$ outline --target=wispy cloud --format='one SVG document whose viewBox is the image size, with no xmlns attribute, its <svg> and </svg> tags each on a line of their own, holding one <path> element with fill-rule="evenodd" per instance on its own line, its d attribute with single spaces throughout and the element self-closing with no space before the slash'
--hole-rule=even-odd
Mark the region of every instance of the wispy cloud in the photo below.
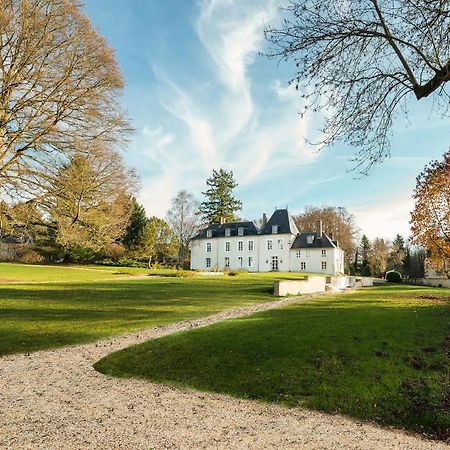
<svg viewBox="0 0 450 450">
<path fill-rule="evenodd" d="M 142 199 L 148 201 L 155 199 L 147 192 L 160 182 L 164 185 L 165 196 L 175 194 L 174 190 L 184 188 L 198 191 L 200 179 L 202 184 L 213 168 L 223 167 L 234 171 L 242 187 L 248 186 L 289 168 L 294 162 L 298 168 L 310 164 L 318 157 L 304 141 L 311 118 L 298 116 L 298 96 L 294 88 L 275 80 L 265 87 L 265 93 L 255 95 L 250 70 L 264 44 L 263 29 L 266 23 L 275 21 L 279 12 L 277 0 L 256 0 L 248 3 L 237 0 L 201 0 L 198 4 L 198 15 L 193 24 L 193 31 L 197 36 L 202 48 L 207 73 L 196 77 L 194 68 L 185 76 L 180 78 L 162 63 L 152 63 L 153 72 L 159 82 L 159 102 L 175 121 L 183 126 L 176 132 L 170 131 L 171 138 L 158 135 L 154 136 L 165 144 L 156 143 L 152 160 L 162 168 L 155 181 L 144 188 Z M 158 209 L 163 208 L 163 199 L 157 198 Z"/>
</svg>

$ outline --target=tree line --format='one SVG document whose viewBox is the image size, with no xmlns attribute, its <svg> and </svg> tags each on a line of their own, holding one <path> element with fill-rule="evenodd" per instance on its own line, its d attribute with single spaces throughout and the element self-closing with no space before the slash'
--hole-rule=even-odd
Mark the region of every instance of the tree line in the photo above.
<svg viewBox="0 0 450 450">
<path fill-rule="evenodd" d="M 143 219 L 135 200 L 139 189 L 139 180 L 135 172 L 125 165 L 120 154 L 133 130 L 120 103 L 124 81 L 113 52 L 83 12 L 81 3 L 73 0 L 3 0 L 0 10 L 0 239 L 16 239 L 25 252 L 34 243 L 33 254 L 22 255 L 25 259 L 86 260 L 119 256 L 163 260 L 175 257 L 181 264 L 186 258 L 188 241 L 193 232 L 183 218 L 179 224 L 172 213 L 165 220 L 153 217 Z M 351 8 L 342 8 L 340 2 L 291 0 L 284 9 L 286 16 L 279 28 L 267 27 L 266 36 L 273 45 L 272 55 L 295 60 L 297 71 L 292 81 L 301 92 L 305 101 L 305 111 L 325 109 L 331 113 L 325 123 L 322 146 L 342 140 L 356 148 L 355 160 L 361 171 L 366 173 L 389 154 L 390 129 L 402 100 L 412 93 L 418 100 L 432 95 L 444 117 L 449 113 L 447 85 L 450 78 L 449 11 L 447 2 L 440 0 L 354 2 Z M 416 204 L 411 220 L 413 243 L 430 251 L 430 261 L 439 272 L 448 276 L 450 272 L 449 152 L 442 160 L 430 163 L 418 177 L 414 197 Z M 172 205 L 178 219 L 186 214 L 205 221 L 233 221 L 243 204 L 231 194 L 237 185 L 232 173 L 219 169 L 207 181 L 206 200 L 197 208 L 191 194 L 183 193 Z M 320 211 L 327 230 L 346 252 L 347 270 L 361 270 L 352 258 L 358 256 L 353 217 L 342 207 L 311 208 L 296 217 L 301 229 L 311 228 L 311 221 Z M 383 242 L 373 241 L 373 249 L 383 249 Z M 377 272 L 383 264 L 374 263 L 370 266 Z"/>
<path fill-rule="evenodd" d="M 148 218 L 143 206 L 129 193 L 136 187 L 137 181 L 135 174 L 123 165 L 120 158 L 106 159 L 101 154 L 94 158 L 76 156 L 61 172 L 54 183 L 53 195 L 46 198 L 45 202 L 24 201 L 10 206 L 4 202 L 0 203 L 0 237 L 16 236 L 23 245 L 15 258 L 34 261 L 99 262 L 129 265 L 176 264 L 181 267 L 188 267 L 190 258 L 189 249 L 190 239 L 203 227 L 211 223 L 227 223 L 240 220 L 238 214 L 242 207 L 242 202 L 236 199 L 233 191 L 238 185 L 233 172 L 222 169 L 214 170 L 206 182 L 205 199 L 200 203 L 192 193 L 182 190 L 173 197 L 171 206 L 164 219 L 154 216 Z M 302 213 L 292 215 L 299 231 L 314 231 L 317 221 L 322 221 L 323 230 L 332 240 L 337 241 L 345 253 L 345 272 L 356 275 L 383 277 L 388 270 L 396 270 L 409 277 L 423 277 L 426 252 L 420 245 L 399 235 L 391 242 L 382 238 L 376 238 L 371 241 L 357 227 L 354 216 L 344 207 L 319 206 L 307 206 Z"/>
</svg>

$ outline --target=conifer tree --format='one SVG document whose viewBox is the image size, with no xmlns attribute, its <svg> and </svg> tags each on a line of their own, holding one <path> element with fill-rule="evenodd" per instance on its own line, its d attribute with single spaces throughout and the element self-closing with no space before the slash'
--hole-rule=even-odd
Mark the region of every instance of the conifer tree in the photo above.
<svg viewBox="0 0 450 450">
<path fill-rule="evenodd" d="M 234 198 L 233 191 L 238 185 L 234 178 L 233 172 L 220 169 L 214 170 L 212 176 L 206 180 L 207 190 L 202 193 L 207 199 L 201 203 L 200 211 L 203 215 L 206 222 L 211 223 L 222 223 L 236 221 L 236 212 L 242 209 L 242 202 Z"/>
<path fill-rule="evenodd" d="M 369 260 L 369 256 L 371 248 L 370 242 L 366 235 L 363 235 L 361 239 L 360 247 L 359 248 L 359 252 L 361 256 L 361 261 L 360 272 L 362 276 L 368 276 L 372 275 L 371 266 L 370 268 Z"/>
<path fill-rule="evenodd" d="M 131 201 L 132 203 L 132 210 L 126 232 L 123 238 L 123 243 L 128 250 L 134 249 L 139 246 L 142 240 L 143 231 L 145 227 L 147 220 L 145 210 L 143 205 L 139 204 L 134 196 Z"/>
</svg>

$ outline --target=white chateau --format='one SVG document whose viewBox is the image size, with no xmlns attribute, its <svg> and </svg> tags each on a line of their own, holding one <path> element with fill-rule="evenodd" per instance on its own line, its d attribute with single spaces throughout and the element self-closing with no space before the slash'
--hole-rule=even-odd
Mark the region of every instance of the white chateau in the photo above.
<svg viewBox="0 0 450 450">
<path fill-rule="evenodd" d="M 234 223 L 212 224 L 198 233 L 191 241 L 191 269 L 208 271 L 217 270 L 245 270 L 251 272 L 268 272 L 272 271 L 293 272 L 303 272 L 327 274 L 344 274 L 344 253 L 338 243 L 322 232 L 322 222 L 317 223 L 315 232 L 299 232 L 287 209 L 279 209 L 274 212 L 268 222 L 263 215 L 263 225 L 260 229 L 252 222 L 240 222 Z"/>
</svg>

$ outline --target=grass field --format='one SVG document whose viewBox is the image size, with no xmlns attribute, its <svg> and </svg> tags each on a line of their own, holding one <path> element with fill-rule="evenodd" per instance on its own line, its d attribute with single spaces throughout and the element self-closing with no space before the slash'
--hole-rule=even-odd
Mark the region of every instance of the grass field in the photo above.
<svg viewBox="0 0 450 450">
<path fill-rule="evenodd" d="M 0 355 L 22 352 L 27 352 L 92 341 L 112 335 L 204 316 L 226 309 L 273 300 L 271 289 L 275 276 L 268 274 L 210 277 L 197 276 L 189 278 L 145 277 L 149 270 L 128 268 L 85 266 L 38 266 L 0 263 Z M 277 277 L 292 277 L 292 274 L 278 274 Z"/>
<path fill-rule="evenodd" d="M 180 333 L 132 347 L 110 355 L 95 364 L 95 368 L 103 373 L 123 377 L 138 377 L 158 382 L 229 394 L 233 396 L 339 413 L 418 431 L 437 438 L 448 439 L 450 426 L 450 296 L 448 290 L 396 285 L 369 288 L 344 294 L 317 298 L 295 305 L 217 324 L 209 327 Z"/>
</svg>

